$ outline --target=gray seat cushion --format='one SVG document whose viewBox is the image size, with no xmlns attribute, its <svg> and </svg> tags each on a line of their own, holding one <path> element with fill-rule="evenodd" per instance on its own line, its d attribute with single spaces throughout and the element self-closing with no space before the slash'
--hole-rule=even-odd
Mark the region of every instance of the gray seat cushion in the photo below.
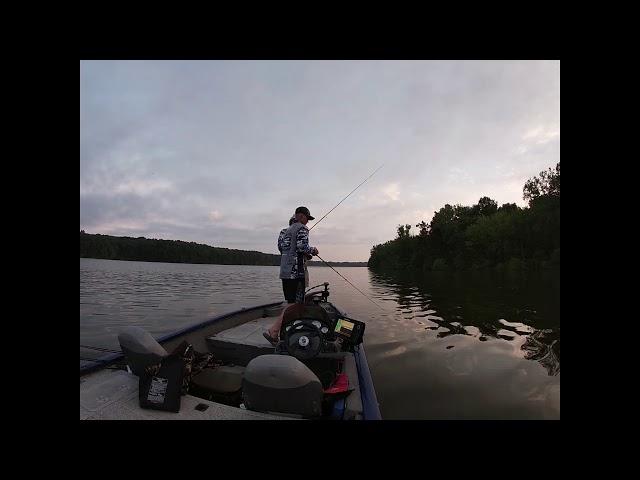
<svg viewBox="0 0 640 480">
<path fill-rule="evenodd" d="M 142 328 L 134 326 L 129 326 L 122 329 L 118 335 L 118 339 L 120 346 L 133 373 L 138 376 L 142 375 L 145 367 L 158 363 L 168 355 L 167 351 L 156 341 L 154 337 Z"/>
<path fill-rule="evenodd" d="M 313 417 L 320 416 L 323 397 L 322 384 L 316 375 L 305 365 L 295 357 L 284 355 L 263 355 L 255 358 L 247 365 L 242 384 L 243 388 L 243 400 L 248 409 L 258 411 L 300 415 L 304 417 Z"/>
</svg>

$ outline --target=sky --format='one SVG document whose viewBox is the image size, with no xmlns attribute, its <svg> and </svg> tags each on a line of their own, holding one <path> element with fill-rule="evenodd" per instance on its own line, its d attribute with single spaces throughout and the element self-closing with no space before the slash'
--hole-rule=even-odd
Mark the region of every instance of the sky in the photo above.
<svg viewBox="0 0 640 480">
<path fill-rule="evenodd" d="M 398 224 L 429 222 L 436 211 L 446 204 L 474 205 L 484 195 L 499 202 L 526 205 L 521 196 L 525 181 L 560 161 L 560 61 L 347 61 L 80 61 L 80 228 L 88 233 L 193 241 L 219 247 L 277 253 L 277 235 L 298 206 L 307 206 L 317 221 L 382 164 L 382 168 L 310 232 L 310 243 L 326 261 L 367 261 L 372 246 L 394 238 Z"/>
</svg>

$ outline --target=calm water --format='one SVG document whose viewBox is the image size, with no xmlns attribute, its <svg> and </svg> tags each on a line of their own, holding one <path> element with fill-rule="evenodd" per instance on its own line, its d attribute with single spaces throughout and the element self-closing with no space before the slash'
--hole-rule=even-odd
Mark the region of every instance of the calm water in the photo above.
<svg viewBox="0 0 640 480">
<path fill-rule="evenodd" d="M 390 419 L 560 419 L 560 341 L 559 272 L 548 272 L 528 277 L 493 273 L 453 274 L 435 273 L 424 276 L 373 273 L 366 268 L 343 268 L 338 270 L 380 305 L 381 309 L 362 296 L 329 268 L 310 267 L 311 285 L 330 281 L 331 300 L 353 317 L 366 321 L 365 346 L 383 418 Z M 158 336 L 231 310 L 281 300 L 282 292 L 277 267 L 176 264 L 80 259 L 80 344 L 118 349 L 117 332 L 122 325 L 136 324 Z M 92 356 L 90 351 L 81 349 L 81 356 Z"/>
</svg>

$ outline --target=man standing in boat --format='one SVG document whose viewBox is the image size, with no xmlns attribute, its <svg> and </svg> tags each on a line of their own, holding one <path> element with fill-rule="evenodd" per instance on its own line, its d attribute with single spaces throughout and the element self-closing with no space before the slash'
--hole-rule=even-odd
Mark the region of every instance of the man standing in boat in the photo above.
<svg viewBox="0 0 640 480">
<path fill-rule="evenodd" d="M 279 236 L 278 247 L 281 252 L 280 277 L 282 281 L 284 296 L 288 303 L 302 305 L 304 300 L 305 285 L 308 281 L 308 277 L 305 273 L 306 269 L 306 260 L 319 253 L 318 249 L 309 245 L 309 231 L 305 224 L 314 219 L 307 207 L 302 206 L 295 209 L 295 216 L 296 222 L 291 224 L 284 234 Z M 278 319 L 264 335 L 269 342 L 275 345 L 278 341 L 279 331 L 283 320 L 284 310 Z"/>
</svg>

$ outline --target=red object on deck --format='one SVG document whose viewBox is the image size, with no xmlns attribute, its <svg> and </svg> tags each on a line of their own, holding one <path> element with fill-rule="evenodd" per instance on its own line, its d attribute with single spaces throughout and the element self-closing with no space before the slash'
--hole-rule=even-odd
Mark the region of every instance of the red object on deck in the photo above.
<svg viewBox="0 0 640 480">
<path fill-rule="evenodd" d="M 332 394 L 344 392 L 348 391 L 349 384 L 347 375 L 343 373 L 339 373 L 341 374 L 337 374 L 336 378 L 332 385 L 328 388 L 323 391 L 327 394 Z"/>
</svg>

